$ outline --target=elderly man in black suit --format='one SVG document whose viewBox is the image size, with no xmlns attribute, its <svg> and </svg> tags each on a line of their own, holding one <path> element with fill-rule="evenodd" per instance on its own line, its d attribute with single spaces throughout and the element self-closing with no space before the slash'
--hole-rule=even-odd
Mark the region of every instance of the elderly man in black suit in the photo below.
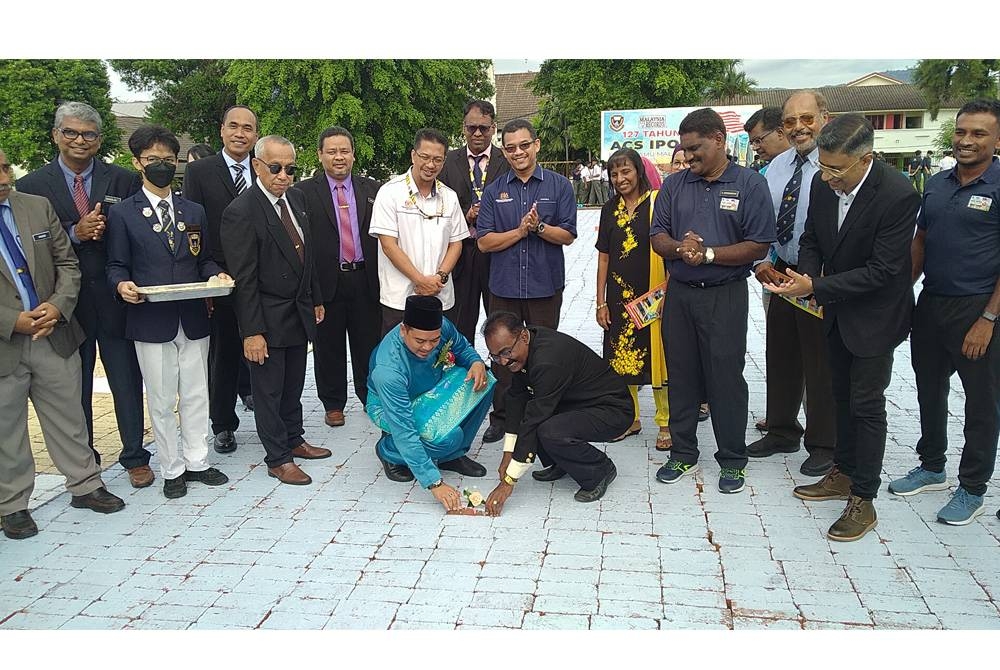
<svg viewBox="0 0 1000 670">
<path fill-rule="evenodd" d="M 372 179 L 352 173 L 355 157 L 354 138 L 346 128 L 334 126 L 323 131 L 319 137 L 318 156 L 323 169 L 294 187 L 305 194 L 306 206 L 318 258 L 324 258 L 316 267 L 324 300 L 325 318 L 317 327 L 314 349 L 315 376 L 318 396 L 324 406 L 326 425 L 333 427 L 345 425 L 344 409 L 347 399 L 347 363 L 345 353 L 349 333 L 354 387 L 355 393 L 363 405 L 367 405 L 367 378 L 369 359 L 379 340 L 381 324 L 378 271 L 378 241 L 369 234 L 373 204 L 380 184 Z"/>
<path fill-rule="evenodd" d="M 251 151 L 258 138 L 258 124 L 256 114 L 247 107 L 238 105 L 230 108 L 224 113 L 220 131 L 224 149 L 215 156 L 190 163 L 186 168 L 183 189 L 184 198 L 202 205 L 206 213 L 206 243 L 213 255 L 213 259 L 224 271 L 228 271 L 221 243 L 220 231 L 223 211 L 238 196 L 254 184 L 254 172 L 251 168 Z M 234 298 L 229 296 L 213 299 L 209 356 L 209 406 L 215 452 L 228 453 L 238 448 L 234 433 L 240 424 L 235 408 L 238 393 L 243 395 L 249 409 L 253 409 L 253 402 L 246 399 L 251 390 L 249 383 L 241 384 L 241 376 L 246 371 L 234 308 Z"/>
<path fill-rule="evenodd" d="M 861 114 L 851 113 L 836 117 L 825 126 L 818 137 L 820 171 L 814 178 L 805 229 L 800 242 L 798 271 L 788 270 L 789 282 L 766 285 L 772 292 L 798 298 L 813 295 L 823 309 L 836 409 L 837 435 L 833 469 L 816 484 L 796 487 L 793 495 L 804 500 L 848 500 L 844 513 L 829 529 L 828 538 L 838 541 L 859 540 L 878 523 L 873 501 L 879 488 L 887 428 L 884 392 L 890 381 L 894 350 L 909 334 L 913 300 L 910 251 L 920 199 L 905 177 L 884 163 L 873 161 L 874 128 Z"/>
<path fill-rule="evenodd" d="M 302 192 L 290 188 L 297 169 L 295 147 L 284 137 L 269 135 L 257 141 L 253 163 L 258 182 L 233 201 L 223 212 L 221 237 L 226 263 L 235 281 L 235 309 L 245 357 L 251 364 L 251 378 L 255 393 L 255 416 L 258 434 L 265 450 L 268 474 L 286 484 L 305 485 L 313 481 L 293 461 L 294 457 L 307 459 L 328 458 L 331 451 L 311 446 L 303 438 L 301 397 L 305 380 L 307 344 L 316 337 L 316 325 L 322 321 L 325 313 L 318 274 L 315 269 L 315 249 Z"/>
<path fill-rule="evenodd" d="M 18 180 L 18 192 L 42 196 L 48 199 L 68 234 L 79 261 L 82 278 L 75 314 L 87 336 L 80 348 L 82 368 L 81 400 L 88 430 L 89 445 L 93 450 L 93 377 L 98 347 L 114 402 L 117 424 L 122 446 L 119 462 L 127 471 L 133 487 L 147 487 L 154 478 L 148 465 L 151 455 L 143 446 L 142 379 L 133 344 L 124 337 L 124 308 L 107 285 L 105 274 L 107 258 L 104 236 L 109 208 L 142 188 L 139 174 L 96 159 L 102 143 L 102 119 L 94 108 L 82 102 L 67 102 L 57 107 L 52 137 L 60 153 L 55 160 Z M 96 462 L 100 465 L 100 455 L 94 450 Z"/>
</svg>

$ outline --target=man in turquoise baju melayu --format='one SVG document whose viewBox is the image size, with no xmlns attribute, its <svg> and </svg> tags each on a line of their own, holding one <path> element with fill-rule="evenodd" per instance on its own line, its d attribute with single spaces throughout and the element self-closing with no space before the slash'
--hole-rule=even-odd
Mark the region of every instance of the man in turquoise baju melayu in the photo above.
<svg viewBox="0 0 1000 670">
<path fill-rule="evenodd" d="M 384 433 L 376 445 L 376 452 L 390 480 L 404 482 L 417 479 L 448 510 L 458 510 L 462 505 L 460 492 L 443 481 L 441 470 L 453 471 L 469 477 L 484 477 L 487 469 L 466 456 L 490 406 L 493 380 L 488 377 L 484 363 L 473 347 L 442 314 L 442 304 L 437 297 L 411 295 L 406 300 L 403 322 L 388 333 L 372 354 L 368 379 L 369 399 L 367 411 Z"/>
</svg>

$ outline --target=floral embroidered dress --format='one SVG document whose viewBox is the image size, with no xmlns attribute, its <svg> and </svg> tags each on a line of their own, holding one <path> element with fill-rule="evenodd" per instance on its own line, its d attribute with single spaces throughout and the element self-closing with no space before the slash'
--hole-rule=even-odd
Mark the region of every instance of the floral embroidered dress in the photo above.
<svg viewBox="0 0 1000 670">
<path fill-rule="evenodd" d="M 636 330 L 623 305 L 664 282 L 665 277 L 663 259 L 650 248 L 649 231 L 656 191 L 649 191 L 641 197 L 634 214 L 630 216 L 621 197 L 616 197 L 606 203 L 602 209 L 596 246 L 597 250 L 609 255 L 606 294 L 611 326 L 604 336 L 604 356 L 612 369 L 630 385 L 649 385 L 660 387 L 665 384 L 667 376 L 659 319 L 646 328 Z"/>
</svg>

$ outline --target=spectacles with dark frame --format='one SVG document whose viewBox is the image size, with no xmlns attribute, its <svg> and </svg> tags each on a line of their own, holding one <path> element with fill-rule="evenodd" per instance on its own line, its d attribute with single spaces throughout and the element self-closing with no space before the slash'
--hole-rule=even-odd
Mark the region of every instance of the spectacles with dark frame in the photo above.
<svg viewBox="0 0 1000 670">
<path fill-rule="evenodd" d="M 818 162 L 818 166 L 821 172 L 828 174 L 832 177 L 838 179 L 843 177 L 856 165 L 867 156 L 872 154 L 872 152 L 868 152 L 860 157 L 849 166 L 845 168 L 834 168 L 825 165 L 821 162 Z"/>
<path fill-rule="evenodd" d="M 766 132 L 754 139 L 750 139 L 749 143 L 751 147 L 757 148 L 761 145 L 763 140 L 769 135 L 775 132 L 778 129 L 773 129 Z"/>
<path fill-rule="evenodd" d="M 519 329 L 515 335 L 515 340 L 511 345 L 501 350 L 495 354 L 491 353 L 489 355 L 489 359 L 493 362 L 500 364 L 502 364 L 502 359 L 510 360 L 513 354 L 513 350 L 518 344 L 523 329 Z"/>
<path fill-rule="evenodd" d="M 513 154 L 517 150 L 523 151 L 527 151 L 537 140 L 526 141 L 515 145 L 513 144 L 503 146 L 503 150 L 509 154 Z"/>
<path fill-rule="evenodd" d="M 255 158 L 257 160 L 265 166 L 270 174 L 277 175 L 283 170 L 287 176 L 294 176 L 299 169 L 299 166 L 292 164 L 286 166 L 276 163 L 265 163 L 263 160 Z"/>
<path fill-rule="evenodd" d="M 415 151 L 416 156 L 420 158 L 422 161 L 431 163 L 434 165 L 442 165 L 445 160 L 445 156 L 433 156 Z"/>
<path fill-rule="evenodd" d="M 71 128 L 56 128 L 67 140 L 73 141 L 80 137 L 81 137 L 87 142 L 92 142 L 97 140 L 101 135 L 101 133 L 89 130 L 81 132 Z"/>
<path fill-rule="evenodd" d="M 494 126 L 488 125 L 484 125 L 466 124 L 465 129 L 469 135 L 475 135 L 477 131 L 484 135 L 488 133 Z"/>
<path fill-rule="evenodd" d="M 156 156 L 140 156 L 138 160 L 148 166 L 153 166 L 165 163 L 173 166 L 177 165 L 177 157 L 170 157 L 164 158 Z"/>
</svg>

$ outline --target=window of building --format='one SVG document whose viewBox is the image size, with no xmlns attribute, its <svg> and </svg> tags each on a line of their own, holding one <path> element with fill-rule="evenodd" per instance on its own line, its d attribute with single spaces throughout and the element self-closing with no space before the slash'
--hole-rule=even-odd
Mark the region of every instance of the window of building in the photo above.
<svg viewBox="0 0 1000 670">
<path fill-rule="evenodd" d="M 913 116 L 906 116 L 905 121 L 905 129 L 919 129 L 923 127 L 923 115 L 915 115 Z"/>
</svg>

